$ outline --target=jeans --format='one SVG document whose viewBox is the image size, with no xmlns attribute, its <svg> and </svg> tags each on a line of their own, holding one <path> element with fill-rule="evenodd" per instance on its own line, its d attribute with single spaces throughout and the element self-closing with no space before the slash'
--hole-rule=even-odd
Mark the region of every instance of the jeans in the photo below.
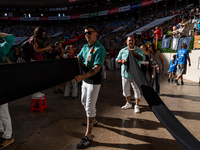
<svg viewBox="0 0 200 150">
<path fill-rule="evenodd" d="M 159 93 L 160 91 L 160 73 L 157 73 L 157 71 L 155 76 L 156 88 L 156 92 Z M 153 89 L 154 82 L 154 78 L 152 78 L 152 70 L 150 73 L 150 84 L 152 87 Z"/>
</svg>

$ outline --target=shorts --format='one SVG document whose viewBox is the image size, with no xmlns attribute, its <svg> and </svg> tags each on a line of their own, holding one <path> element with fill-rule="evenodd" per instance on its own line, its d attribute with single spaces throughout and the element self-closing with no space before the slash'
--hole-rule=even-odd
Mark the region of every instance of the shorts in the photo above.
<svg viewBox="0 0 200 150">
<path fill-rule="evenodd" d="M 133 79 L 134 78 L 128 78 L 122 77 L 122 82 L 123 96 L 126 97 L 130 97 L 131 95 L 131 90 L 130 92 L 131 89 L 131 85 L 132 87 L 134 92 L 134 96 L 136 99 L 140 99 L 141 97 L 140 91 L 138 87 Z"/>
<path fill-rule="evenodd" d="M 168 74 L 175 75 L 176 75 L 176 72 L 169 71 Z"/>
<path fill-rule="evenodd" d="M 178 64 L 177 68 L 178 74 L 186 74 L 186 72 L 187 66 L 183 64 Z"/>
</svg>

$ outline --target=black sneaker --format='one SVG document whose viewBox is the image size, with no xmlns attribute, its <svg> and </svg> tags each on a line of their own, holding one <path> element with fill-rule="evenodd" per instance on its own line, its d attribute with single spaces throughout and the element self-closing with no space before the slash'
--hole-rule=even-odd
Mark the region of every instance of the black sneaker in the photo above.
<svg viewBox="0 0 200 150">
<path fill-rule="evenodd" d="M 174 82 L 174 79 L 172 79 L 171 82 Z"/>
<path fill-rule="evenodd" d="M 53 92 L 56 94 L 62 94 L 62 92 L 58 90 Z"/>
<path fill-rule="evenodd" d="M 170 82 L 170 78 L 168 78 L 168 82 Z"/>
<path fill-rule="evenodd" d="M 79 149 L 83 149 L 87 147 L 93 140 L 92 137 L 89 141 L 89 138 L 87 136 L 83 136 L 85 137 L 77 144 L 76 148 Z"/>
<path fill-rule="evenodd" d="M 63 93 L 63 90 L 59 89 L 57 90 L 62 93 Z"/>
<path fill-rule="evenodd" d="M 175 83 L 178 85 L 180 85 L 176 79 L 174 82 Z"/>
<path fill-rule="evenodd" d="M 181 85 L 184 85 L 184 83 L 185 82 L 181 81 Z"/>
<path fill-rule="evenodd" d="M 93 126 L 97 126 L 98 124 L 97 120 L 96 120 L 93 125 Z M 83 126 L 87 126 L 87 122 L 83 122 L 82 124 Z"/>
</svg>

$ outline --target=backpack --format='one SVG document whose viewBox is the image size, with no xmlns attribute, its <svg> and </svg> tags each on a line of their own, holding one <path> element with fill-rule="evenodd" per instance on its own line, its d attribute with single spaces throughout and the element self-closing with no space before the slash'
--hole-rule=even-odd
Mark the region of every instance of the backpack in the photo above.
<svg viewBox="0 0 200 150">
<path fill-rule="evenodd" d="M 30 47 L 29 40 L 26 40 L 26 41 L 22 43 L 22 58 L 26 61 L 30 61 L 32 56 L 32 53 Z"/>
</svg>

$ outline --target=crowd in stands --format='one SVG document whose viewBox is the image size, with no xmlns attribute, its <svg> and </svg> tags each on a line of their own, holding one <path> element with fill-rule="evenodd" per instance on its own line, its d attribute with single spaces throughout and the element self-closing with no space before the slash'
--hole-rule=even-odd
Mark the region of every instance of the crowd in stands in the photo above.
<svg viewBox="0 0 200 150">
<path fill-rule="evenodd" d="M 33 32 L 36 27 L 36 26 L 23 27 L 19 27 L 13 26 L 15 27 L 8 27 L 3 29 L 3 32 L 7 33 L 12 34 L 16 37 L 29 37 L 33 35 Z M 61 32 L 63 32 L 63 29 L 65 28 L 61 27 L 44 27 L 46 32 L 48 36 L 49 37 L 50 37 L 56 33 Z"/>
<path fill-rule="evenodd" d="M 121 42 L 123 46 L 127 34 L 140 28 L 144 26 L 157 19 L 173 15 L 177 15 L 169 21 L 166 26 L 166 22 L 165 22 L 157 27 L 161 30 L 161 38 L 165 35 L 171 35 L 176 36 L 187 35 L 184 33 L 185 29 L 189 24 L 194 23 L 194 30 L 199 26 L 195 23 L 199 20 L 193 16 L 199 14 L 199 6 L 191 5 L 190 6 L 175 10 L 172 10 L 168 12 L 159 13 L 155 14 L 151 14 L 149 18 L 132 21 L 134 20 L 129 19 L 122 21 L 107 22 L 95 24 L 98 32 L 98 37 L 99 41 L 105 40 L 107 41 L 103 44 L 109 54 L 112 50 L 117 54 L 122 47 L 115 47 L 116 44 Z M 82 35 L 84 31 L 84 24 L 80 24 L 82 25 L 77 25 L 69 27 L 44 27 L 46 33 L 50 38 L 54 34 L 58 32 L 64 32 L 64 38 L 60 41 L 65 41 L 71 38 L 76 35 Z M 35 26 L 21 27 L 14 26 L 9 28 L 9 27 L 3 29 L 3 32 L 9 33 L 13 33 L 15 37 L 30 37 L 33 33 Z M 140 34 L 132 34 L 136 40 L 136 45 L 139 46 L 148 42 L 152 43 L 155 36 L 155 29 L 151 29 L 144 31 Z M 86 42 L 84 37 L 77 42 L 75 44 L 77 48 L 77 53 Z M 14 60 L 22 60 L 17 58 L 21 56 L 20 51 L 15 50 L 16 56 L 13 56 Z M 117 32 L 112 33 L 113 30 L 119 27 L 124 27 Z M 109 37 L 111 33 L 116 35 L 110 39 Z M 113 55 L 109 55 L 108 57 L 112 58 Z"/>
</svg>

